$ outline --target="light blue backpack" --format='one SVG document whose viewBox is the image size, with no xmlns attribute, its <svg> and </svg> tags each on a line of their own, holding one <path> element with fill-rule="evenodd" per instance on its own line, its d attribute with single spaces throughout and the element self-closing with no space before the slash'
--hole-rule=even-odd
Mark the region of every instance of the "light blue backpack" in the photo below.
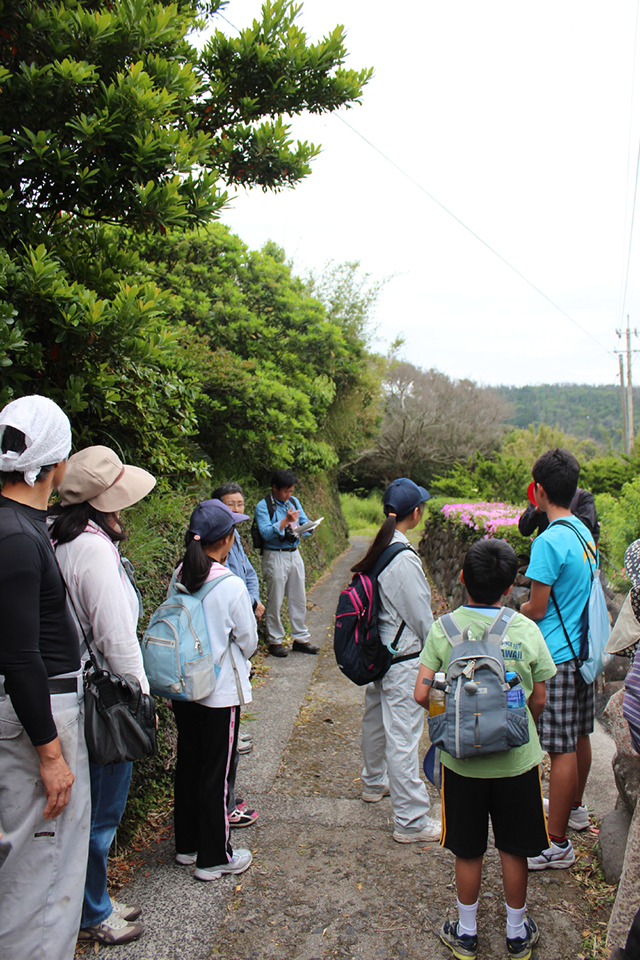
<svg viewBox="0 0 640 960">
<path fill-rule="evenodd" d="M 205 584 L 197 591 L 192 594 L 173 576 L 169 589 L 169 597 L 154 611 L 142 641 L 142 650 L 144 666 L 153 695 L 171 699 L 192 701 L 204 699 L 213 692 L 225 657 L 233 638 L 229 637 L 229 643 L 219 663 L 214 662 L 203 609 L 203 599 L 223 581 L 234 575 L 228 572 Z"/>
</svg>

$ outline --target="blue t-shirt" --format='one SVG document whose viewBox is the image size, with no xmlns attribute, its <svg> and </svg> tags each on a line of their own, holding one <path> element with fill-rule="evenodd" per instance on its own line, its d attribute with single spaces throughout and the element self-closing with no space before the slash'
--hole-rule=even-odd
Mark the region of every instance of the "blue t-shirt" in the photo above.
<svg viewBox="0 0 640 960">
<path fill-rule="evenodd" d="M 527 577 L 552 587 L 567 632 L 576 655 L 579 651 L 582 627 L 582 616 L 590 595 L 591 583 L 591 573 L 594 563 L 576 534 L 558 521 L 553 521 L 546 530 L 533 541 L 530 564 L 527 570 Z M 545 616 L 537 622 L 555 663 L 559 664 L 572 660 L 574 655 L 566 638 L 552 599 L 550 597 Z M 584 524 L 574 516 L 560 518 L 576 528 L 595 554 L 596 550 L 592 534 Z"/>
</svg>

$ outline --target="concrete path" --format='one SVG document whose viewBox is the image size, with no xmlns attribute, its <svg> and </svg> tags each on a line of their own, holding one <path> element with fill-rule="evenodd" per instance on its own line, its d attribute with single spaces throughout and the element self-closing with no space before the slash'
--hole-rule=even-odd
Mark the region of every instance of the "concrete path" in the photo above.
<svg viewBox="0 0 640 960">
<path fill-rule="evenodd" d="M 145 852 L 136 880 L 125 888 L 120 898 L 142 903 L 145 933 L 138 943 L 96 950 L 119 960 L 327 960 L 331 957 L 423 959 L 451 957 L 433 933 L 444 917 L 456 915 L 452 856 L 437 845 L 397 844 L 392 840 L 390 801 L 367 805 L 361 802 L 359 732 L 364 692 L 342 677 L 334 662 L 330 641 L 338 592 L 349 578 L 349 568 L 363 552 L 364 540 L 356 541 L 308 595 L 308 623 L 314 642 L 324 642 L 320 657 L 292 653 L 287 659 L 268 658 L 269 678 L 257 690 L 246 714 L 255 750 L 240 760 L 237 792 L 260 812 L 256 826 L 233 832 L 234 846 L 249 846 L 255 861 L 247 873 L 204 884 L 194 880 L 191 869 L 174 865 L 172 839 L 160 839 L 153 850 Z M 588 907 L 571 871 L 547 871 L 531 877 L 528 903 L 544 933 L 536 953 L 538 960 L 560 960 L 578 957 L 582 931 L 589 922 Z M 505 957 L 504 913 L 497 854 L 491 847 L 487 854 L 479 917 L 480 957 Z M 613 743 L 601 727 L 594 739 L 594 771 L 587 799 L 598 817 L 614 808 L 616 794 L 610 763 Z M 438 794 L 431 789 L 433 816 L 439 816 Z"/>
</svg>

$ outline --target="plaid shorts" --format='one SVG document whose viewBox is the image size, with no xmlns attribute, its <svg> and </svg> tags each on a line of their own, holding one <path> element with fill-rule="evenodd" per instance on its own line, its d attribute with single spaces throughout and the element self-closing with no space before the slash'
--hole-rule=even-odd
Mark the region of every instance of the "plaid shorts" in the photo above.
<svg viewBox="0 0 640 960">
<path fill-rule="evenodd" d="M 547 700 L 537 726 L 542 749 L 551 753 L 571 753 L 577 750 L 577 737 L 593 734 L 594 726 L 595 705 L 594 684 L 586 684 L 578 670 L 575 660 L 571 660 L 557 665 L 557 674 L 546 682 Z"/>
</svg>

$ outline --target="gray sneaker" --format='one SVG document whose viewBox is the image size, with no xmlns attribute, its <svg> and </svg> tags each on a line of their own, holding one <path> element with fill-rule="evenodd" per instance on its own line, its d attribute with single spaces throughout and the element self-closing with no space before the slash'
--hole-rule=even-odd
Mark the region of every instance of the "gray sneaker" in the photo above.
<svg viewBox="0 0 640 960">
<path fill-rule="evenodd" d="M 242 848 L 238 848 L 233 851 L 232 860 L 227 863 L 207 868 L 200 868 L 196 867 L 194 874 L 195 878 L 204 881 L 208 881 L 219 879 L 224 874 L 239 874 L 248 869 L 252 861 L 252 854 L 248 849 Z"/>
<path fill-rule="evenodd" d="M 440 840 L 441 832 L 441 822 L 428 817 L 427 822 L 424 828 L 420 830 L 403 830 L 397 827 L 393 833 L 393 839 L 400 843 L 427 842 L 434 842 Z"/>
<path fill-rule="evenodd" d="M 120 944 L 129 942 L 138 938 L 144 930 L 140 922 L 128 922 L 119 915 L 114 910 L 102 923 L 79 929 L 78 940 L 83 942 L 90 941 L 96 941 L 106 944 Z"/>
</svg>

